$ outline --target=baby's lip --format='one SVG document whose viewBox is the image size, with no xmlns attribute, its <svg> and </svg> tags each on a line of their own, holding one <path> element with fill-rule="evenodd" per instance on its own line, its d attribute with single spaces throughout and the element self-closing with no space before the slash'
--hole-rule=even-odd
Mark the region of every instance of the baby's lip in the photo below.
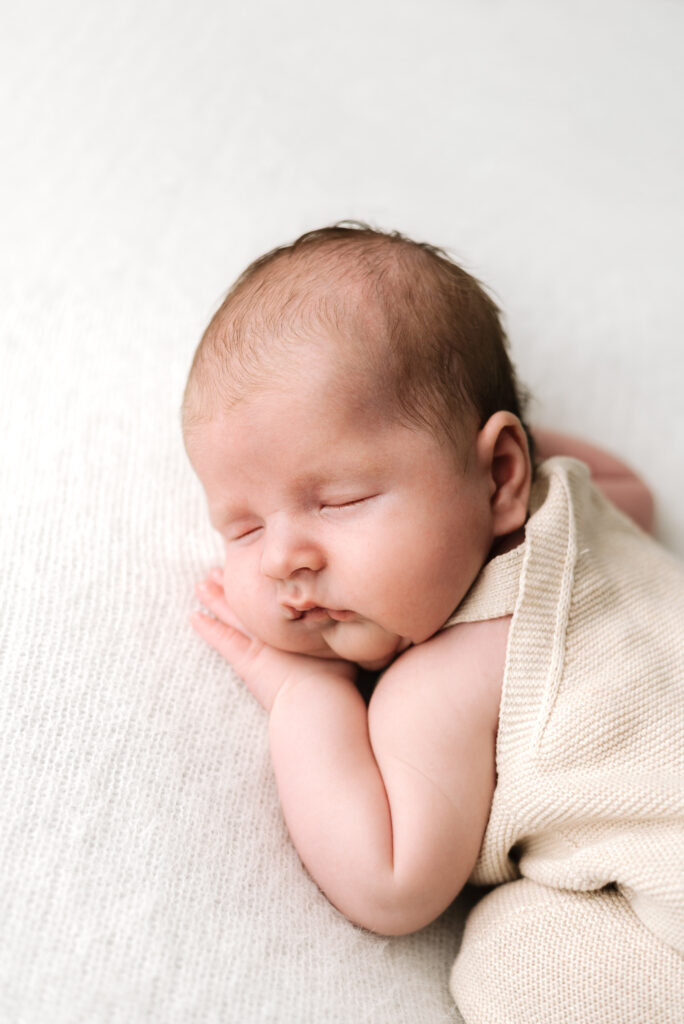
<svg viewBox="0 0 684 1024">
<path fill-rule="evenodd" d="M 293 620 L 305 619 L 308 621 L 324 621 L 328 619 L 335 621 L 344 621 L 352 617 L 354 613 L 349 610 L 333 609 L 318 605 L 313 602 L 304 602 L 297 605 L 287 604 L 282 604 L 281 607 L 286 618 Z"/>
<path fill-rule="evenodd" d="M 285 604 L 280 605 L 283 614 L 287 619 L 294 620 L 300 618 L 303 613 L 299 610 L 293 606 Z"/>
</svg>

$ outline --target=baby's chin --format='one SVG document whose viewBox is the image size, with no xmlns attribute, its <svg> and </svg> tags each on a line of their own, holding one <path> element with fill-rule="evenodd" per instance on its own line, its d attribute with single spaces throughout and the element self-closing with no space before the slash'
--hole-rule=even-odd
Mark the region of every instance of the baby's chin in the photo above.
<svg viewBox="0 0 684 1024">
<path fill-rule="evenodd" d="M 369 671 L 379 671 L 385 668 L 404 650 L 410 645 L 410 641 L 368 620 L 356 619 L 340 622 L 332 622 L 313 628 L 300 628 L 298 621 L 278 623 L 277 628 L 259 637 L 265 642 L 282 650 L 328 659 L 337 658 L 352 662 Z"/>
<path fill-rule="evenodd" d="M 361 667 L 370 671 L 379 671 L 385 668 L 404 650 L 411 645 L 409 641 L 398 635 L 389 632 L 374 623 L 363 621 L 340 623 L 325 633 L 324 638 L 334 656 L 357 663 Z"/>
</svg>

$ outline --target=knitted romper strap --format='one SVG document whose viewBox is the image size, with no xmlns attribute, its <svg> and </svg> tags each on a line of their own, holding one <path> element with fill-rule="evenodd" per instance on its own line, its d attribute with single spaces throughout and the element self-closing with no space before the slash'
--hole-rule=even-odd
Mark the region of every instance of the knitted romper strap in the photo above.
<svg viewBox="0 0 684 1024">
<path fill-rule="evenodd" d="M 494 558 L 485 565 L 461 603 L 442 628 L 448 628 L 459 623 L 479 621 L 497 618 L 513 614 L 518 596 L 520 577 L 525 548 L 524 543 L 515 548 Z"/>
<path fill-rule="evenodd" d="M 448 628 L 459 623 L 488 620 L 514 614 L 520 587 L 520 581 L 526 548 L 525 541 L 504 554 L 492 558 L 483 568 L 460 604 L 441 629 Z M 538 474 L 532 485 L 529 503 L 529 516 L 533 515 L 542 505 L 548 492 L 548 479 L 542 474 Z"/>
</svg>

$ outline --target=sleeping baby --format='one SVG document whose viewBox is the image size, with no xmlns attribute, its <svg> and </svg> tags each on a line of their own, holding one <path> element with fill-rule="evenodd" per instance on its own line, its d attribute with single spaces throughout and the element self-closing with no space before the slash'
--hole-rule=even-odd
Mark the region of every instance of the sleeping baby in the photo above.
<svg viewBox="0 0 684 1024">
<path fill-rule="evenodd" d="M 639 481 L 607 456 L 561 438 L 539 435 L 536 459 L 496 307 L 478 283 L 439 249 L 361 226 L 337 226 L 310 233 L 254 262 L 240 277 L 211 321 L 195 354 L 184 397 L 183 428 L 187 453 L 207 496 L 210 520 L 225 542 L 225 561 L 197 589 L 208 612 L 193 615 L 196 631 L 227 659 L 268 714 L 271 754 L 284 816 L 301 860 L 330 901 L 353 922 L 376 932 L 396 935 L 419 929 L 436 918 L 469 882 L 492 887 L 471 912 L 451 977 L 452 993 L 467 1024 L 602 1022 L 680 1024 L 684 1014 L 684 571 L 633 520 L 649 526 L 650 497 Z M 368 704 L 356 682 L 364 669 L 379 675 Z"/>
</svg>

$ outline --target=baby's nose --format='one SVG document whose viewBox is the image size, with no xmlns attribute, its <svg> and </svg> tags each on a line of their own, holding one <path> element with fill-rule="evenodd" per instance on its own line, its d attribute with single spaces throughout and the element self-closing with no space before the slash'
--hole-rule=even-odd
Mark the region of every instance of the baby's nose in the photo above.
<svg viewBox="0 0 684 1024">
<path fill-rule="evenodd" d="M 280 530 L 265 536 L 261 562 L 261 570 L 264 575 L 275 580 L 284 580 L 301 570 L 320 571 L 325 563 L 324 555 L 320 548 L 312 539 L 290 530 Z"/>
</svg>

